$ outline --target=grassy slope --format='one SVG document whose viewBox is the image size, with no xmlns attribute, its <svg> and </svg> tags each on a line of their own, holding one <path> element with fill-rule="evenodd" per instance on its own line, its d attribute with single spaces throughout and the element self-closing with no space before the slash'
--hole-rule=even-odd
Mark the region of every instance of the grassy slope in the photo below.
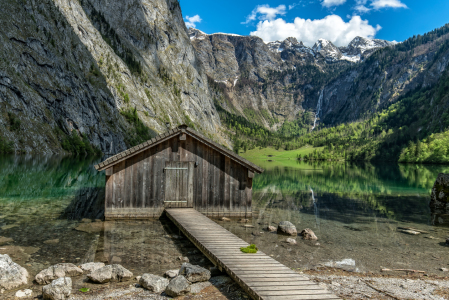
<svg viewBox="0 0 449 300">
<path fill-rule="evenodd" d="M 293 150 L 288 151 L 281 149 L 277 150 L 273 148 L 269 147 L 261 149 L 257 148 L 244 152 L 240 150 L 239 155 L 247 159 L 265 169 L 270 169 L 276 167 L 282 167 L 284 166 L 302 168 L 300 167 L 305 167 L 304 164 L 298 164 L 296 159 L 298 154 L 302 156 L 307 155 L 315 150 L 320 151 L 324 148 L 322 147 L 315 148 L 311 146 L 306 146 L 301 148 Z"/>
</svg>

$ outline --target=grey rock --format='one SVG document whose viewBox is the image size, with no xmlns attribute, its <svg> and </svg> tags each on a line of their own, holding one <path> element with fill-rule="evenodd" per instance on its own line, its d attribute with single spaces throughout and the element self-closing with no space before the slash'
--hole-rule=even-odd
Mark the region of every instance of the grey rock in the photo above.
<svg viewBox="0 0 449 300">
<path fill-rule="evenodd" d="M 19 287 L 19 286 L 27 283 L 28 279 L 28 274 L 27 270 L 16 263 L 12 261 L 8 254 L 0 255 L 0 289 L 10 290 Z"/>
<path fill-rule="evenodd" d="M 205 282 L 201 282 L 195 283 L 190 286 L 190 293 L 199 293 L 204 289 L 213 285 L 209 282 L 207 281 Z"/>
<path fill-rule="evenodd" d="M 93 272 L 96 270 L 101 268 L 105 266 L 105 264 L 101 262 L 89 262 L 91 263 L 86 263 L 79 266 L 84 272 L 92 273 Z"/>
<path fill-rule="evenodd" d="M 179 272 L 179 269 L 175 269 L 177 270 L 169 270 L 165 272 L 165 276 L 169 278 L 173 278 L 177 276 L 178 276 Z"/>
<path fill-rule="evenodd" d="M 317 236 L 314 233 L 311 229 L 307 228 L 303 230 L 302 230 L 300 234 L 303 238 L 303 239 L 308 240 L 318 240 Z"/>
<path fill-rule="evenodd" d="M 211 272 L 208 270 L 199 266 L 190 264 L 191 263 L 183 263 L 179 271 L 179 275 L 184 275 L 186 279 L 190 281 L 191 283 L 208 281 L 209 280 L 211 276 Z"/>
<path fill-rule="evenodd" d="M 96 270 L 86 276 L 91 280 L 96 283 L 106 283 L 112 281 L 119 281 L 119 282 L 128 280 L 132 278 L 133 273 L 118 264 L 114 264 L 112 265 L 108 265 Z"/>
<path fill-rule="evenodd" d="M 60 263 L 62 264 L 57 264 L 50 267 L 42 271 L 35 276 L 35 279 L 38 284 L 49 284 L 53 280 L 62 277 L 67 277 L 78 276 L 83 274 L 83 270 L 73 264 L 69 263 Z"/>
<path fill-rule="evenodd" d="M 43 294 L 43 299 L 56 300 L 63 300 L 68 299 L 71 293 L 72 289 L 72 281 L 70 277 L 62 277 L 55 280 L 54 280 L 49 284 L 44 286 L 42 290 Z"/>
<path fill-rule="evenodd" d="M 172 297 L 176 297 L 179 296 L 184 295 L 190 292 L 190 286 L 191 284 L 184 276 L 180 275 L 175 278 L 171 280 L 169 284 L 166 288 L 165 291 L 166 294 Z"/>
<path fill-rule="evenodd" d="M 147 274 L 143 274 L 139 280 L 139 284 L 146 289 L 147 289 L 155 293 L 162 293 L 168 285 L 170 281 L 167 279 L 160 276 L 155 275 L 145 273 Z"/>
<path fill-rule="evenodd" d="M 287 221 L 283 221 L 279 223 L 277 230 L 278 233 L 288 235 L 295 236 L 297 235 L 297 231 L 296 228 L 291 222 Z"/>
</svg>

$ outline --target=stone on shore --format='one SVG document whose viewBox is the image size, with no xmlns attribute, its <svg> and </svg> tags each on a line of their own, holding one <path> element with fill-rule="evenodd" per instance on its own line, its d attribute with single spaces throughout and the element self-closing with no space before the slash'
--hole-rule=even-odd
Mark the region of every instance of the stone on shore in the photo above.
<svg viewBox="0 0 449 300">
<path fill-rule="evenodd" d="M 169 270 L 165 272 L 165 276 L 169 278 L 173 278 L 177 276 L 178 276 L 179 272 L 179 269 L 175 270 Z"/>
<path fill-rule="evenodd" d="M 210 279 L 211 275 L 210 271 L 206 269 L 196 265 L 193 265 L 189 263 L 183 263 L 179 271 L 179 275 L 184 275 L 186 279 L 192 283 L 208 281 Z"/>
<path fill-rule="evenodd" d="M 98 269 L 99 269 L 105 266 L 105 263 L 99 262 L 89 262 L 91 263 L 86 263 L 79 266 L 84 272 L 91 273 Z"/>
<path fill-rule="evenodd" d="M 83 274 L 83 270 L 73 264 L 69 263 L 61 263 L 52 266 L 42 271 L 35 276 L 35 279 L 38 284 L 49 284 L 54 280 L 61 277 L 67 277 L 78 276 Z"/>
<path fill-rule="evenodd" d="M 49 284 L 43 287 L 42 292 L 43 290 L 43 299 L 56 300 L 63 300 L 68 299 L 71 293 L 72 287 L 72 281 L 70 277 L 62 277 L 55 280 L 54 280 Z"/>
<path fill-rule="evenodd" d="M 4 237 L 0 236 L 0 246 L 9 242 L 12 242 L 13 240 L 13 239 L 8 237 Z"/>
<path fill-rule="evenodd" d="M 296 244 L 297 244 L 296 240 L 291 238 L 288 238 L 286 241 L 287 243 L 295 245 Z"/>
<path fill-rule="evenodd" d="M 302 230 L 300 234 L 303 238 L 303 239 L 308 240 L 318 240 L 317 236 L 314 233 L 311 229 L 307 228 L 303 230 Z"/>
<path fill-rule="evenodd" d="M 16 263 L 12 261 L 8 254 L 0 255 L 0 289 L 4 289 L 7 290 L 16 288 L 23 284 L 26 284 L 29 276 L 27 270 Z"/>
<path fill-rule="evenodd" d="M 26 290 L 20 290 L 16 292 L 15 297 L 19 298 L 30 297 L 31 297 L 33 292 L 29 289 L 24 289 Z"/>
<path fill-rule="evenodd" d="M 175 278 L 171 280 L 169 284 L 166 288 L 165 291 L 166 294 L 172 297 L 176 297 L 179 296 L 184 295 L 190 292 L 190 286 L 191 284 L 184 276 L 180 275 Z"/>
<path fill-rule="evenodd" d="M 288 235 L 295 236 L 297 235 L 297 231 L 296 228 L 291 222 L 287 221 L 283 221 L 279 223 L 277 230 L 278 233 Z"/>
<path fill-rule="evenodd" d="M 132 278 L 133 273 L 118 264 L 114 264 L 112 265 L 108 265 L 98 269 L 91 273 L 86 276 L 91 280 L 96 283 L 106 283 L 112 281 L 119 281 L 119 282 L 128 280 Z"/>
<path fill-rule="evenodd" d="M 155 275 L 145 273 L 147 274 L 143 274 L 139 280 L 139 284 L 146 289 L 150 291 L 158 294 L 163 292 L 166 288 L 168 285 L 170 281 L 167 279 L 160 276 Z"/>
</svg>

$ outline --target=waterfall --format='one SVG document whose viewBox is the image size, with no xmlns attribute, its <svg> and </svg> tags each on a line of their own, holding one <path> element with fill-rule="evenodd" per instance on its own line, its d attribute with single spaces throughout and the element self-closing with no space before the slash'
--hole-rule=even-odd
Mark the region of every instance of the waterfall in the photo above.
<svg viewBox="0 0 449 300">
<path fill-rule="evenodd" d="M 317 205 L 317 203 L 315 199 L 313 190 L 310 186 L 310 190 L 312 195 L 313 204 L 314 208 L 314 213 L 316 221 L 316 224 L 319 229 L 320 222 L 319 221 L 319 211 Z"/>
<path fill-rule="evenodd" d="M 323 88 L 320 93 L 319 99 L 318 100 L 316 112 L 313 126 L 311 130 L 312 132 L 314 128 L 315 130 L 317 119 L 319 116 L 321 109 L 323 96 L 324 88 Z"/>
</svg>

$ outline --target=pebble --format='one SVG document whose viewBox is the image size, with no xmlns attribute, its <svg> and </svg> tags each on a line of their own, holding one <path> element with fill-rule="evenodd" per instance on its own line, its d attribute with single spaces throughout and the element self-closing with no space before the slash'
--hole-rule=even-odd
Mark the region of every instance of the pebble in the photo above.
<svg viewBox="0 0 449 300">
<path fill-rule="evenodd" d="M 447 272 L 449 271 L 449 269 L 447 268 L 440 268 L 440 271 Z"/>
<path fill-rule="evenodd" d="M 28 289 L 24 289 L 26 290 L 20 290 L 16 292 L 15 296 L 18 298 L 28 297 L 32 296 L 32 290 Z"/>
</svg>

